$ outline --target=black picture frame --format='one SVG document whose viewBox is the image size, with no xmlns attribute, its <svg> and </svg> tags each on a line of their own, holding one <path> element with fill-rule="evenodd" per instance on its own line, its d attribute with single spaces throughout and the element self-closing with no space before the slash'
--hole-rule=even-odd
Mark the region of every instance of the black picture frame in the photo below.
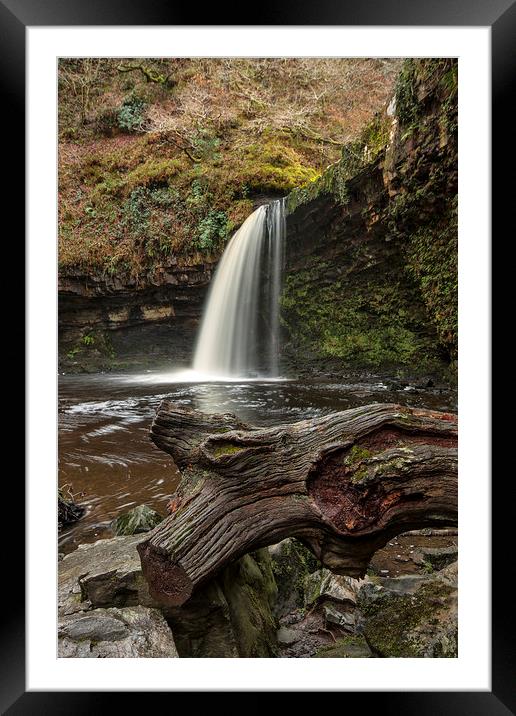
<svg viewBox="0 0 516 716">
<path fill-rule="evenodd" d="M 516 3 L 512 0 L 435 0 L 431 3 L 419 0 L 319 0 L 315 3 L 284 0 L 275 4 L 266 2 L 257 7 L 255 18 L 240 18 L 235 8 L 226 11 L 218 5 L 198 7 L 161 0 L 17 0 L 0 0 L 0 74 L 5 108 L 0 112 L 4 141 L 15 153 L 9 167 L 3 199 L 10 212 L 19 206 L 11 245 L 18 250 L 17 267 L 24 263 L 23 232 L 25 167 L 24 156 L 25 134 L 25 32 L 27 27 L 41 26 L 158 25 L 196 25 L 200 15 L 205 25 L 272 25 L 449 26 L 483 26 L 491 28 L 493 161 L 495 167 L 515 166 L 510 157 L 514 152 L 513 116 L 510 111 L 511 82 L 516 76 Z M 515 686 L 516 669 L 514 639 L 508 624 L 514 610 L 512 592 L 503 581 L 508 572 L 507 539 L 503 532 L 511 522 L 513 506 L 503 495 L 504 487 L 494 481 L 492 495 L 496 513 L 493 532 L 492 571 L 492 692 L 345 692 L 342 703 L 347 710 L 352 699 L 362 708 L 375 707 L 385 713 L 429 715 L 445 714 L 492 715 L 516 713 Z M 0 708 L 2 713 L 89 714 L 118 707 L 120 695 L 109 692 L 25 692 L 25 643 L 24 580 L 24 537 L 19 523 L 21 507 L 24 503 L 24 487 L 18 470 L 14 480 L 9 469 L 10 503 L 18 505 L 18 510 L 10 510 L 14 524 L 4 532 L 4 580 L 8 581 L 11 603 L 2 612 L 0 652 Z M 492 205 L 493 231 L 501 234 L 501 220 L 513 203 L 514 184 L 493 173 Z M 18 284 L 16 309 L 10 334 L 15 343 L 18 363 L 19 347 L 24 341 L 22 329 L 23 295 Z M 18 396 L 18 426 L 23 420 L 23 400 Z M 131 693 L 132 706 L 137 706 L 143 694 Z M 479 575 L 479 579 L 489 579 L 489 575 Z"/>
</svg>

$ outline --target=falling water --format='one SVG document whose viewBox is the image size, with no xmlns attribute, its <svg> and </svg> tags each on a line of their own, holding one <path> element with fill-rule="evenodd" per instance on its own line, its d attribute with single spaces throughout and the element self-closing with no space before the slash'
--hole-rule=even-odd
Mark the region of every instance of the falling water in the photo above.
<svg viewBox="0 0 516 716">
<path fill-rule="evenodd" d="M 267 214 L 269 279 L 268 283 L 269 291 L 269 331 L 270 335 L 269 344 L 269 374 L 273 377 L 279 376 L 279 299 L 281 291 L 282 271 L 284 260 L 286 225 L 284 205 L 284 199 L 269 203 Z"/>
<path fill-rule="evenodd" d="M 279 333 L 278 308 L 283 260 L 285 229 L 284 201 L 280 200 L 260 207 L 248 217 L 230 241 L 223 254 L 213 279 L 203 317 L 194 357 L 193 368 L 196 372 L 222 378 L 252 377 L 264 372 L 269 377 L 276 377 L 278 373 Z"/>
</svg>

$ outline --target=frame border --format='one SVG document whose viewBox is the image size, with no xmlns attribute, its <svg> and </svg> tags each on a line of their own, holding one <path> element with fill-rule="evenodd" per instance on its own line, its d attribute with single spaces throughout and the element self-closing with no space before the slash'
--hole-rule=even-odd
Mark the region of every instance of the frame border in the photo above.
<svg viewBox="0 0 516 716">
<path fill-rule="evenodd" d="M 321 0 L 314 4 L 285 0 L 278 6 L 266 1 L 260 8 L 259 22 L 235 22 L 236 15 L 214 6 L 203 9 L 203 25 L 292 25 L 292 18 L 296 18 L 296 26 L 317 25 L 380 26 L 491 26 L 492 54 L 492 156 L 498 166 L 515 166 L 509 159 L 515 148 L 509 140 L 513 135 L 513 115 L 509 110 L 512 93 L 511 81 L 516 75 L 516 0 L 491 0 L 483 4 L 470 0 L 435 0 L 433 4 L 408 0 L 341 0 L 338 7 L 333 0 Z M 24 199 L 20 189 L 25 183 L 25 43 L 27 26 L 197 25 L 198 7 L 175 7 L 163 0 L 106 0 L 102 3 L 52 0 L 0 0 L 0 82 L 5 100 L 5 109 L 0 116 L 5 139 L 17 135 L 18 142 L 10 142 L 17 151 L 8 172 L 7 206 L 19 206 L 19 232 L 25 225 Z M 367 706 L 378 706 L 388 713 L 428 716 L 455 714 L 504 716 L 516 712 L 514 681 L 516 666 L 514 642 L 508 629 L 507 615 L 513 612 L 512 595 L 502 580 L 507 569 L 506 545 L 511 543 L 503 533 L 513 518 L 512 503 L 502 495 L 503 484 L 493 484 L 493 505 L 498 510 L 493 524 L 492 663 L 492 692 L 347 692 L 345 697 L 363 705 L 367 695 Z M 119 706 L 120 693 L 104 692 L 26 692 L 25 680 L 25 608 L 23 596 L 10 610 L 8 615 L 2 614 L 0 650 L 2 667 L 0 706 L 2 713 L 17 714 L 49 713 L 58 714 L 89 714 Z M 15 549 L 9 550 L 5 572 L 19 597 L 25 582 L 24 565 L 19 556 L 26 546 L 16 513 L 11 515 Z M 493 174 L 492 207 L 493 232 L 501 233 L 501 223 L 514 197 L 513 181 L 503 181 L 501 173 Z M 24 341 L 17 310 L 10 333 L 18 345 Z M 24 504 L 25 492 L 22 481 L 17 479 L 12 504 Z M 18 266 L 25 263 L 24 243 L 20 236 L 13 244 L 22 251 Z M 130 697 L 141 703 L 140 694 L 132 692 Z M 18 304 L 24 312 L 25 306 L 23 295 Z M 152 696 L 167 696 L 153 691 Z M 16 404 L 21 413 L 22 400 Z M 222 23 L 222 16 L 232 19 Z M 143 692 L 145 700 L 151 694 Z"/>
</svg>

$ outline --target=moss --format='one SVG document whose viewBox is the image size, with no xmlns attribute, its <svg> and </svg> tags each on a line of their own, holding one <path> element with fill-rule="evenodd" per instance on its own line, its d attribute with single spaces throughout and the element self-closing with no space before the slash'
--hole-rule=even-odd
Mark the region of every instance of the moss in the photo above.
<svg viewBox="0 0 516 716">
<path fill-rule="evenodd" d="M 402 595 L 387 593 L 370 603 L 360 604 L 365 617 L 364 635 L 372 649 L 381 656 L 392 658 L 404 657 L 405 658 L 426 656 L 434 637 L 428 634 L 431 624 L 437 640 L 443 643 L 448 640 L 445 633 L 449 624 L 444 624 L 443 639 L 440 639 L 440 617 L 451 596 L 453 590 L 441 583 L 431 582 L 419 588 L 414 595 Z M 450 643 L 450 648 L 442 648 L 431 655 L 438 656 L 456 656 L 456 652 Z"/>
<path fill-rule="evenodd" d="M 402 126 L 409 127 L 413 125 L 418 119 L 420 112 L 420 106 L 417 96 L 416 83 L 417 61 L 410 59 L 404 62 L 402 69 L 398 76 L 395 90 L 396 114 L 399 121 Z"/>
<path fill-rule="evenodd" d="M 225 570 L 221 576 L 220 581 L 229 609 L 229 614 L 240 657 L 268 657 L 275 656 L 277 652 L 276 632 L 277 624 L 271 610 L 277 594 L 277 590 L 272 568 L 271 558 L 266 548 L 246 555 Z"/>
<path fill-rule="evenodd" d="M 351 466 L 362 460 L 371 456 L 372 452 L 368 449 L 360 445 L 354 444 L 347 454 L 344 460 L 344 465 Z"/>
<path fill-rule="evenodd" d="M 222 456 L 231 455 L 240 452 L 246 448 L 227 442 L 225 443 L 217 443 L 216 447 L 213 450 L 213 455 L 217 458 Z"/>
<path fill-rule="evenodd" d="M 66 361 L 63 362 L 63 366 L 73 370 L 77 368 L 92 370 L 105 370 L 113 367 L 116 356 L 109 333 L 110 332 L 97 329 L 85 332 L 73 345 L 68 344 L 60 346 L 63 356 L 66 356 Z"/>
<path fill-rule="evenodd" d="M 457 208 L 456 201 L 452 201 L 448 212 L 436 222 L 426 224 L 412 235 L 406 249 L 408 271 L 419 283 L 424 300 L 437 329 L 441 342 L 449 349 L 452 359 L 456 359 L 458 344 L 458 247 Z"/>
<path fill-rule="evenodd" d="M 349 636 L 336 640 L 335 643 L 320 648 L 315 655 L 316 658 L 366 658 L 371 657 L 371 652 L 363 636 Z"/>
<path fill-rule="evenodd" d="M 367 479 L 369 475 L 369 470 L 365 465 L 356 470 L 353 474 L 351 478 L 351 483 L 359 483 Z"/>
<path fill-rule="evenodd" d="M 422 368 L 438 361 L 438 355 L 426 327 L 427 317 L 412 284 L 402 276 L 403 268 L 395 263 L 382 267 L 383 275 L 375 276 L 377 270 L 372 266 L 370 271 L 354 271 L 352 266 L 363 263 L 359 247 L 351 247 L 347 257 L 348 265 L 342 278 L 331 280 L 332 270 L 326 262 L 315 258 L 304 271 L 297 271 L 287 275 L 281 300 L 282 323 L 301 349 L 318 358 L 339 359 L 347 364 L 375 367 L 394 365 L 408 366 L 417 362 Z"/>
<path fill-rule="evenodd" d="M 361 141 L 364 146 L 368 160 L 374 160 L 388 145 L 391 124 L 391 120 L 386 113 L 378 113 L 368 125 L 366 126 L 361 135 Z"/>
</svg>

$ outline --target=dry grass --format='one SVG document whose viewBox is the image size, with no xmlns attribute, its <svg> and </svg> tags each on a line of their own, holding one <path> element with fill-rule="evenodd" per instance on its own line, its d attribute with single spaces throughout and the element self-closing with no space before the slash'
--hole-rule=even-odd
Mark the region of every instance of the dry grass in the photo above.
<svg viewBox="0 0 516 716">
<path fill-rule="evenodd" d="M 252 197 L 259 193 L 282 194 L 317 177 L 324 168 L 339 157 L 342 145 L 353 138 L 390 96 L 400 60 L 363 59 L 197 59 L 130 60 L 61 60 L 59 80 L 60 151 L 59 156 L 59 253 L 61 270 L 128 274 L 138 279 L 170 262 L 189 263 L 210 252 L 218 253 L 230 234 L 252 209 Z M 159 81 L 148 81 L 145 72 Z M 124 120 L 119 119 L 125 101 Z"/>
</svg>

